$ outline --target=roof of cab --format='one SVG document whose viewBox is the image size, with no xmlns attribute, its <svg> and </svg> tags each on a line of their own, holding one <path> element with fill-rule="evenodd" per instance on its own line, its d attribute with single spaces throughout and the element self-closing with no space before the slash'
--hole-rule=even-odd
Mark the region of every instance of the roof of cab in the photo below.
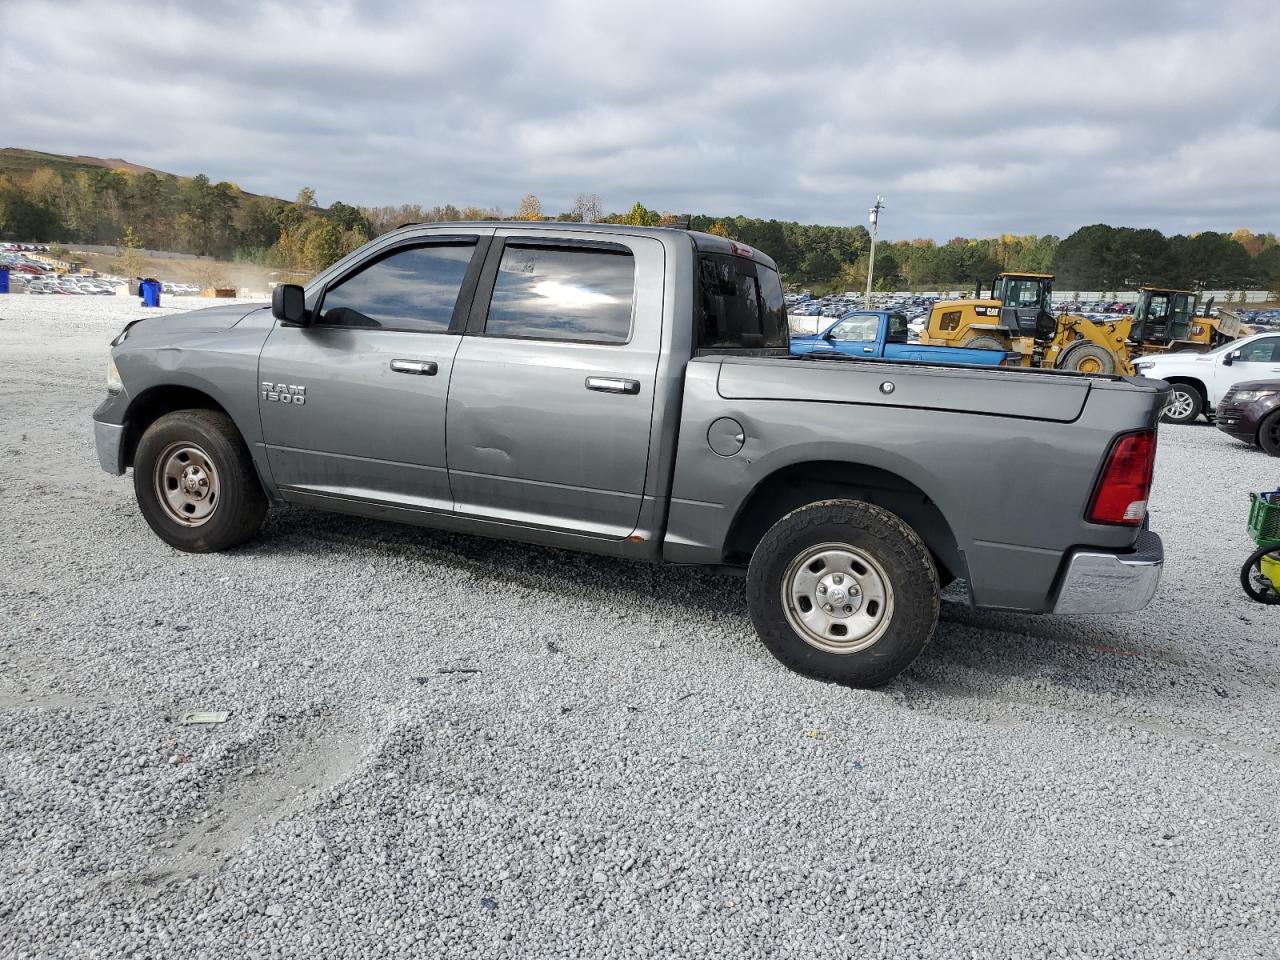
<svg viewBox="0 0 1280 960">
<path fill-rule="evenodd" d="M 565 232 L 594 232 L 612 234 L 625 234 L 665 239 L 677 234 L 689 237 L 696 249 L 701 252 L 716 253 L 743 257 L 777 270 L 776 262 L 765 253 L 746 244 L 708 233 L 669 227 L 644 227 L 606 223 L 581 223 L 566 221 L 443 221 L 400 224 L 392 233 L 422 228 L 474 228 L 479 227 L 532 232 L 553 236 Z"/>
</svg>

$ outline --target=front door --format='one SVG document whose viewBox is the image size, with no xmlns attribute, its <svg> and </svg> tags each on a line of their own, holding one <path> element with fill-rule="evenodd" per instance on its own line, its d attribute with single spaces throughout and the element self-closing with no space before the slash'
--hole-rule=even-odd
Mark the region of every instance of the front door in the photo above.
<svg viewBox="0 0 1280 960">
<path fill-rule="evenodd" d="M 259 362 L 259 398 L 263 435 L 274 480 L 287 498 L 335 497 L 439 511 L 453 510 L 445 456 L 445 409 L 449 383 L 464 317 L 453 318 L 462 291 L 479 271 L 480 237 L 463 235 L 436 239 L 421 238 L 377 251 L 326 285 L 312 311 L 313 320 L 307 327 L 276 326 L 265 343 Z"/>
<path fill-rule="evenodd" d="M 1037 278 L 1005 278 L 1001 311 L 1001 326 L 1015 335 L 1046 338 L 1052 335 L 1052 329 L 1045 330 L 1042 315 L 1050 301 L 1047 291 L 1047 284 Z M 1054 323 L 1051 314 L 1048 321 Z"/>
<path fill-rule="evenodd" d="M 456 355 L 447 416 L 449 474 L 457 513 L 607 539 L 625 539 L 637 526 L 645 486 L 656 375 L 661 345 L 665 260 L 662 244 L 657 239 L 592 232 L 545 239 L 525 231 L 499 231 L 483 271 L 467 332 Z"/>
<path fill-rule="evenodd" d="M 1217 375 L 1210 401 L 1215 406 L 1230 387 L 1237 383 L 1255 380 L 1275 380 L 1280 378 L 1280 336 L 1270 336 L 1253 340 L 1242 346 L 1229 348 L 1227 352 L 1234 359 L 1230 366 L 1223 364 L 1221 358 L 1217 359 L 1215 368 Z"/>
</svg>

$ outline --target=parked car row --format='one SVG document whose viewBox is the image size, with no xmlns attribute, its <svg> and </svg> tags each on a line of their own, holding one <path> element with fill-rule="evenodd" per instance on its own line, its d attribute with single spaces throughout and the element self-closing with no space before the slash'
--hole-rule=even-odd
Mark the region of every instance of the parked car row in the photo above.
<svg viewBox="0 0 1280 960">
<path fill-rule="evenodd" d="M 1242 321 L 1255 329 L 1280 329 L 1280 309 L 1268 309 L 1266 310 L 1241 310 L 1236 313 Z"/>
<path fill-rule="evenodd" d="M 1163 413 L 1164 421 L 1189 424 L 1203 415 L 1229 435 L 1260 448 L 1272 456 L 1280 456 L 1280 333 L 1265 332 L 1235 340 L 1203 353 L 1181 352 L 1144 357 L 1134 363 L 1139 375 L 1163 380 L 1171 384 L 1172 389 Z"/>
<path fill-rule="evenodd" d="M 92 295 L 116 295 L 116 286 L 104 278 L 84 277 L 72 274 L 52 274 L 42 278 L 33 278 L 26 281 L 25 292 L 31 294 Z M 24 292 L 16 288 L 13 292 Z"/>
</svg>

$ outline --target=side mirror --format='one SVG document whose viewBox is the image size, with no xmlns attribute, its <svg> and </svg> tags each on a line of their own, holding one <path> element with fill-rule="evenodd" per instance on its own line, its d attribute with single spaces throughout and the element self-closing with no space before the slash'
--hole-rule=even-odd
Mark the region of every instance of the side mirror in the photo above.
<svg viewBox="0 0 1280 960">
<path fill-rule="evenodd" d="M 1236 350 L 1228 353 L 1223 359 L 1223 364 L 1226 366 L 1230 366 L 1237 360 L 1241 359 L 1242 355 L 1241 351 Z"/>
<path fill-rule="evenodd" d="M 293 326 L 305 326 L 309 321 L 305 304 L 305 292 L 301 286 L 294 284 L 280 284 L 274 288 L 272 295 L 272 315 L 278 320 L 285 324 Z"/>
</svg>

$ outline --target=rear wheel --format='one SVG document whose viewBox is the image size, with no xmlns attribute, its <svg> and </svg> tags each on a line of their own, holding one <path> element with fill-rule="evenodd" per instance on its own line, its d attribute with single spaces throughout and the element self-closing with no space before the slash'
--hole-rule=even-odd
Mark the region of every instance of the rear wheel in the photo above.
<svg viewBox="0 0 1280 960">
<path fill-rule="evenodd" d="M 785 666 L 811 676 L 862 687 L 886 684 L 914 661 L 930 639 L 938 618 L 939 580 L 930 553 L 915 532 L 894 514 L 869 504 L 851 500 L 829 500 L 805 506 L 786 515 L 767 532 L 753 554 L 748 573 L 747 596 L 752 621 L 763 643 Z"/>
<path fill-rule="evenodd" d="M 1090 374 L 1109 375 L 1115 373 L 1116 365 L 1114 354 L 1102 347 L 1093 343 L 1081 342 L 1070 347 L 1060 355 L 1055 365 L 1058 369 Z"/>
<path fill-rule="evenodd" d="M 1180 424 L 1191 423 L 1197 419 L 1203 408 L 1203 398 L 1198 390 L 1193 386 L 1183 383 L 1174 383 L 1161 416 L 1165 422 Z"/>
<path fill-rule="evenodd" d="M 1280 408 L 1266 416 L 1260 425 L 1258 433 L 1258 445 L 1265 452 L 1274 457 L 1280 457 Z"/>
<path fill-rule="evenodd" d="M 176 411 L 160 418 L 143 433 L 134 458 L 134 489 L 141 512 L 153 531 L 165 542 L 182 551 L 203 553 L 227 549 L 251 539 L 257 532 L 268 507 L 247 448 L 236 427 L 224 412 L 197 409 Z"/>
<path fill-rule="evenodd" d="M 1006 351 L 1008 348 L 1000 339 L 990 336 L 976 336 L 960 345 L 965 348 Z"/>
<path fill-rule="evenodd" d="M 1247 595 L 1256 602 L 1269 605 L 1280 605 L 1280 591 L 1272 577 L 1280 570 L 1280 547 L 1273 545 L 1261 547 L 1252 554 L 1242 567 L 1240 577 L 1242 585 Z"/>
</svg>

